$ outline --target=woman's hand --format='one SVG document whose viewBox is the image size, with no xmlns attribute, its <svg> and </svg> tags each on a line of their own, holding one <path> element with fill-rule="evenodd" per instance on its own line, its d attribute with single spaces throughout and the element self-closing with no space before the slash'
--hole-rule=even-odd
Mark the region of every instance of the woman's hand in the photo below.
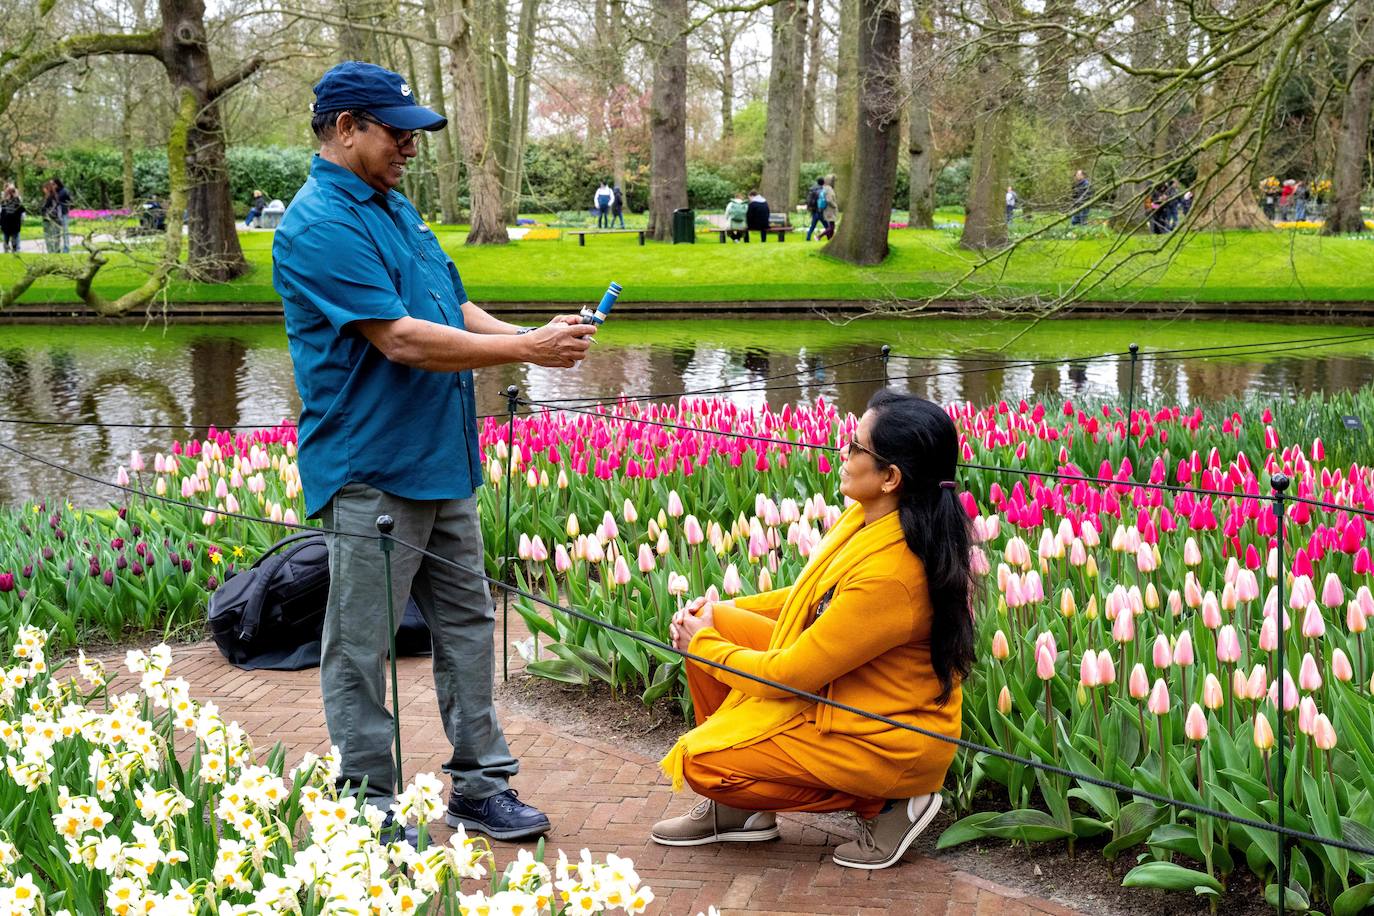
<svg viewBox="0 0 1374 916">
<path fill-rule="evenodd" d="M 670 634 L 673 645 L 680 651 L 686 652 L 692 639 L 700 630 L 714 625 L 712 605 L 703 598 L 696 598 L 673 616 L 670 626 Z"/>
</svg>

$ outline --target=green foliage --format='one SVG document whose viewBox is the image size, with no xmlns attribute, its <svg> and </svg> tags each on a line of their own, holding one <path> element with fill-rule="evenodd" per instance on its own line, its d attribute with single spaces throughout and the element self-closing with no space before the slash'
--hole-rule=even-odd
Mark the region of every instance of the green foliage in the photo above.
<svg viewBox="0 0 1374 916">
<path fill-rule="evenodd" d="M 1066 134 L 1067 126 L 1061 121 L 1045 121 L 1032 117 L 1021 117 L 1016 120 L 1013 129 L 1012 184 L 1025 205 L 1036 210 L 1055 210 L 1067 206 L 1071 199 L 1070 191 L 1075 168 L 1072 162 L 1072 147 Z"/>
<path fill-rule="evenodd" d="M 935 203 L 937 207 L 962 207 L 966 204 L 971 168 L 971 160 L 965 156 L 951 161 L 942 168 L 935 180 Z"/>
<path fill-rule="evenodd" d="M 305 148 L 261 147 L 230 147 L 227 156 L 231 196 L 236 208 L 245 211 L 254 189 L 262 190 L 269 200 L 278 199 L 288 203 L 308 177 L 313 151 Z"/>
<path fill-rule="evenodd" d="M 695 163 L 689 163 L 687 173 L 687 189 L 689 206 L 703 210 L 722 210 L 732 197 L 743 190 L 733 185 L 723 177 L 706 167 Z"/>
</svg>

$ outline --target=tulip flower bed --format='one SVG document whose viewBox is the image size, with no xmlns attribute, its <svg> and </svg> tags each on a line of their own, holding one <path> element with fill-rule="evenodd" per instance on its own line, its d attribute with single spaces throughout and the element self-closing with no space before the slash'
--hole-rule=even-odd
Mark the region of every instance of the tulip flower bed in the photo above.
<svg viewBox="0 0 1374 916">
<path fill-rule="evenodd" d="M 47 913 L 176 916 L 258 914 L 539 914 L 642 913 L 654 898 L 628 860 L 612 855 L 599 864 L 586 852 L 573 864 L 560 852 L 553 870 L 523 849 L 503 872 L 493 872 L 486 888 L 463 885 L 485 879 L 495 861 L 484 839 L 467 837 L 460 827 L 447 844 L 430 845 L 425 826 L 444 806 L 444 786 L 434 774 L 418 774 L 391 807 L 398 822 L 421 824 L 419 846 L 383 841 L 379 832 L 385 812 L 336 793 L 336 750 L 321 758 L 310 753 L 287 773 L 281 749 L 259 756 L 242 728 L 192 698 L 185 680 L 168 675 L 172 652 L 165 646 L 127 653 L 127 668 L 140 679 L 138 692 L 110 695 L 102 666 L 79 656 L 76 676 L 56 677 L 46 664 L 44 634 L 22 628 L 0 690 L 0 738 L 6 749 L 0 792 L 5 818 L 0 833 L 0 911 L 13 914 Z"/>
<path fill-rule="evenodd" d="M 1071 479 L 962 469 L 959 494 L 979 536 L 974 565 L 986 578 L 976 609 L 980 661 L 964 690 L 965 737 L 1082 773 L 1264 821 L 1275 821 L 1281 768 L 1288 826 L 1374 847 L 1374 802 L 1365 777 L 1374 771 L 1374 649 L 1364 631 L 1372 612 L 1368 519 L 1353 511 L 1290 505 L 1283 568 L 1278 566 L 1269 476 L 1282 470 L 1295 481 L 1290 494 L 1374 511 L 1374 473 L 1340 423 L 1341 414 L 1374 414 L 1374 392 L 1302 401 L 1275 414 L 1256 407 L 1135 410 L 1023 403 L 954 408 L 965 462 L 1067 474 Z M 726 597 L 791 582 L 839 511 L 833 451 L 857 423 L 822 402 L 772 413 L 712 398 L 575 413 L 538 413 L 481 429 L 489 485 L 480 491 L 488 572 L 501 570 L 504 506 L 510 488 L 512 575 L 519 586 L 665 642 L 671 613 L 685 597 L 705 593 Z M 18 573 L 0 568 L 0 604 L 17 611 L 5 617 L 66 631 L 94 621 L 107 628 L 186 625 L 201 619 L 205 590 L 232 564 L 241 564 L 284 532 L 220 516 L 236 510 L 289 521 L 301 510 L 292 430 L 287 427 L 242 437 L 220 434 L 120 470 L 146 488 L 214 506 L 204 513 L 133 501 L 105 514 L 26 509 L 12 555 L 27 565 Z M 1239 868 L 1260 876 L 1273 903 L 1284 886 L 1288 908 L 1318 907 L 1346 916 L 1374 901 L 1374 859 L 1304 841 L 1291 844 L 1287 881 L 1277 879 L 1278 843 L 1273 834 L 1172 809 L 979 754 L 960 754 L 951 773 L 950 795 L 967 815 L 940 838 L 943 846 L 990 837 L 1026 841 L 1090 841 L 1108 857 L 1145 852 L 1125 883 L 1219 895 Z M 511 599 L 533 634 L 521 647 L 534 674 L 572 683 L 604 682 L 613 691 L 688 704 L 678 657 L 525 599 Z M 1223 491 L 1223 496 L 1153 489 L 1136 482 Z M 149 556 L 138 573 L 117 559 Z M 1282 638 L 1286 671 L 1275 665 Z M 178 601 L 159 617 L 158 601 Z"/>
</svg>

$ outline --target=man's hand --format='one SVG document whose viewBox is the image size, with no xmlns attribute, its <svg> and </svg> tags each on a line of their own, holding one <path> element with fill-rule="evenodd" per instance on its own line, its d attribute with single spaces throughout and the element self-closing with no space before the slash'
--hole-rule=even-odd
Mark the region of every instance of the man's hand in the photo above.
<svg viewBox="0 0 1374 916">
<path fill-rule="evenodd" d="M 526 361 L 543 367 L 569 368 L 585 358 L 597 329 L 594 325 L 583 325 L 577 316 L 558 316 L 544 326 L 521 337 L 529 350 Z"/>
</svg>

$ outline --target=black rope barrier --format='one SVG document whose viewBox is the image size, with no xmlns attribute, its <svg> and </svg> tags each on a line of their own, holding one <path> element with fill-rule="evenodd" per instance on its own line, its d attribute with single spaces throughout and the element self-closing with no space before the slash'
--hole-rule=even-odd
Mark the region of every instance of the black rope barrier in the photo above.
<svg viewBox="0 0 1374 916">
<path fill-rule="evenodd" d="M 678 649 L 651 636 L 562 605 L 385 533 L 374 534 L 283 523 L 255 516 L 222 512 L 214 507 L 192 504 L 103 480 L 0 442 L 1 448 L 58 471 L 133 495 L 247 521 L 370 540 L 392 542 L 434 561 L 466 573 L 517 596 L 686 659 L 803 699 L 975 752 L 1066 778 L 1072 779 L 1124 794 L 1246 827 L 1263 830 L 1285 838 L 1304 841 L 1374 857 L 1374 848 L 1293 828 L 1248 818 L 1062 767 L 969 740 L 946 735 L 853 706 Z M 1279 493 L 1275 476 L 1276 495 L 1258 497 L 1275 503 L 1281 519 L 1283 496 Z"/>
</svg>

